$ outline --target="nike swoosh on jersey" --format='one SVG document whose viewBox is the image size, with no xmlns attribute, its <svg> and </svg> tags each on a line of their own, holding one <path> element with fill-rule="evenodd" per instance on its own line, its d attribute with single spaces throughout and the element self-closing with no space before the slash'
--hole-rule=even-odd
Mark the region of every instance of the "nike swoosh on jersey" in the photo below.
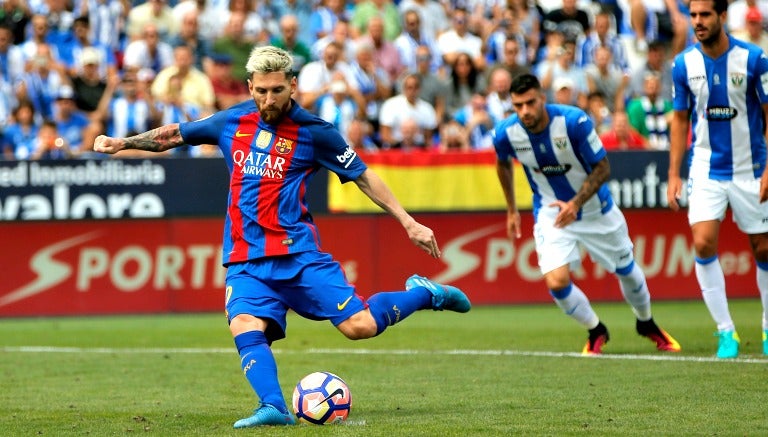
<svg viewBox="0 0 768 437">
<path fill-rule="evenodd" d="M 238 130 L 235 134 L 235 137 L 242 137 L 253 136 L 253 133 L 243 133 Z"/>
<path fill-rule="evenodd" d="M 341 303 L 337 303 L 337 309 L 340 311 L 344 309 L 345 308 L 352 298 L 352 295 L 345 300 L 345 301 Z"/>
</svg>

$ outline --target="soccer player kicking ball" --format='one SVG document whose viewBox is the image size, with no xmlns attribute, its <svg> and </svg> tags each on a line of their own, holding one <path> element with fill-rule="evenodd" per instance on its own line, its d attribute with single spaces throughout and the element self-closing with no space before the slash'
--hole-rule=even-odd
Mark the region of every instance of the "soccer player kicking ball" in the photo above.
<svg viewBox="0 0 768 437">
<path fill-rule="evenodd" d="M 298 89 L 291 56 L 282 49 L 267 46 L 254 48 L 247 62 L 248 84 L 253 101 L 244 102 L 199 121 L 164 126 L 129 138 L 97 137 L 94 151 L 113 154 L 126 148 L 160 152 L 186 144 L 218 144 L 230 172 L 230 192 L 224 230 L 223 263 L 228 268 L 226 279 L 226 313 L 245 376 L 261 402 L 254 414 L 235 423 L 234 428 L 294 424 L 295 419 L 288 409 L 279 384 L 271 343 L 285 337 L 287 309 L 312 320 L 329 320 L 347 337 L 354 340 L 373 337 L 418 310 L 428 309 L 467 312 L 472 306 L 465 294 L 455 287 L 438 284 L 418 275 L 411 276 L 405 283 L 405 291 L 377 293 L 364 302 L 347 281 L 339 264 L 319 249 L 318 230 L 311 217 L 304 196 L 309 180 L 321 166 L 333 171 L 345 182 L 352 181 L 374 202 L 400 222 L 412 242 L 436 259 L 441 254 L 432 230 L 414 220 L 402 207 L 382 180 L 368 168 L 331 125 L 301 108 L 291 97 Z"/>
<path fill-rule="evenodd" d="M 494 144 L 498 158 L 497 172 L 507 203 L 507 230 L 510 237 L 521 238 L 520 216 L 515 203 L 512 160 L 517 159 L 523 166 L 533 192 L 534 234 L 539 266 L 547 286 L 557 305 L 568 315 L 588 330 L 588 340 L 583 349 L 584 354 L 601 354 L 603 346 L 609 339 L 609 332 L 592 308 L 586 294 L 571 280 L 570 267 L 580 262 L 579 245 L 583 245 L 593 259 L 618 278 L 623 295 L 635 314 L 637 333 L 653 341 L 659 351 L 679 352 L 681 348 L 677 341 L 657 326 L 652 317 L 649 291 L 644 274 L 634 261 L 633 248 L 624 216 L 614 203 L 606 185 L 610 171 L 607 155 L 589 117 L 584 111 L 570 106 L 547 104 L 538 79 L 529 73 L 516 77 L 511 86 L 514 114 L 496 125 Z"/>
<path fill-rule="evenodd" d="M 703 299 L 717 327 L 718 346 L 716 356 L 722 359 L 737 358 L 740 341 L 728 307 L 724 274 L 717 255 L 719 226 L 729 204 L 738 228 L 748 236 L 756 264 L 757 287 L 762 299 L 763 354 L 768 354 L 768 201 L 768 172 L 766 168 L 765 126 L 768 122 L 768 60 L 761 47 L 732 38 L 724 31 L 728 0 L 691 0 L 689 7 L 691 21 L 699 42 L 676 56 L 672 72 L 674 88 L 673 113 L 670 142 L 669 181 L 667 192 L 668 203 L 673 210 L 678 210 L 682 186 L 680 168 L 687 146 L 689 127 L 693 131 L 688 182 L 688 220 L 691 230 L 695 252 L 695 273 L 702 292 Z"/>
</svg>

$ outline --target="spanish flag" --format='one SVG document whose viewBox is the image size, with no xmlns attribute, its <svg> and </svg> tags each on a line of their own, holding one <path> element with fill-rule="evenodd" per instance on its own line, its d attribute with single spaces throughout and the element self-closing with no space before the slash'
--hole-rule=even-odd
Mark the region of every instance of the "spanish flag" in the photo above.
<svg viewBox="0 0 768 437">
<path fill-rule="evenodd" d="M 505 210 L 506 205 L 496 172 L 496 156 L 493 151 L 451 152 L 442 153 L 432 152 L 421 152 L 382 151 L 377 153 L 358 153 L 365 163 L 383 179 L 406 210 L 411 212 L 478 211 Z M 337 178 L 330 176 L 328 190 L 329 208 L 331 212 L 360 213 L 382 212 L 380 208 L 372 202 L 353 184 L 341 184 Z M 515 191 L 518 208 L 522 210 L 532 208 L 532 194 L 521 166 L 515 163 Z"/>
</svg>

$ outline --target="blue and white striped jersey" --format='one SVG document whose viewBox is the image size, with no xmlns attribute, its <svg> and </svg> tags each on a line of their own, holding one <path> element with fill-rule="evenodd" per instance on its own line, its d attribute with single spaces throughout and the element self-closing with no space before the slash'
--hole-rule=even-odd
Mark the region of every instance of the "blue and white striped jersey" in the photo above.
<svg viewBox="0 0 768 437">
<path fill-rule="evenodd" d="M 498 159 L 504 163 L 515 157 L 522 165 L 533 192 L 533 202 L 534 216 L 538 215 L 539 209 L 557 200 L 570 201 L 580 189 L 594 165 L 605 157 L 606 153 L 589 116 L 582 110 L 571 106 L 548 104 L 544 106 L 549 116 L 550 123 L 541 133 L 533 134 L 524 127 L 516 114 L 509 117 L 497 125 L 495 133 L 494 144 Z M 607 212 L 614 205 L 606 184 L 582 206 L 578 218 Z"/>
<path fill-rule="evenodd" d="M 729 37 L 729 49 L 717 59 L 710 58 L 701 51 L 700 43 L 688 48 L 676 56 L 673 68 L 673 108 L 677 111 L 691 111 L 692 129 L 692 152 L 689 157 L 690 163 L 689 177 L 704 177 L 717 180 L 750 179 L 760 178 L 766 164 L 766 150 L 762 105 L 768 102 L 768 59 L 761 49 L 755 45 Z"/>
</svg>

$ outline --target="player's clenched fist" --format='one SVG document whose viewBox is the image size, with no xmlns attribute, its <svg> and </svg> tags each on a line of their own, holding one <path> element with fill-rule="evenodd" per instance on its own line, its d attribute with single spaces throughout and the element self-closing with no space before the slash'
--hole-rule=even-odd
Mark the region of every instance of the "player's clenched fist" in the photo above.
<svg viewBox="0 0 768 437">
<path fill-rule="evenodd" d="M 94 146 L 94 151 L 97 152 L 104 153 L 113 154 L 123 149 L 123 143 L 122 139 L 113 138 L 104 135 L 100 135 L 95 139 Z"/>
</svg>

